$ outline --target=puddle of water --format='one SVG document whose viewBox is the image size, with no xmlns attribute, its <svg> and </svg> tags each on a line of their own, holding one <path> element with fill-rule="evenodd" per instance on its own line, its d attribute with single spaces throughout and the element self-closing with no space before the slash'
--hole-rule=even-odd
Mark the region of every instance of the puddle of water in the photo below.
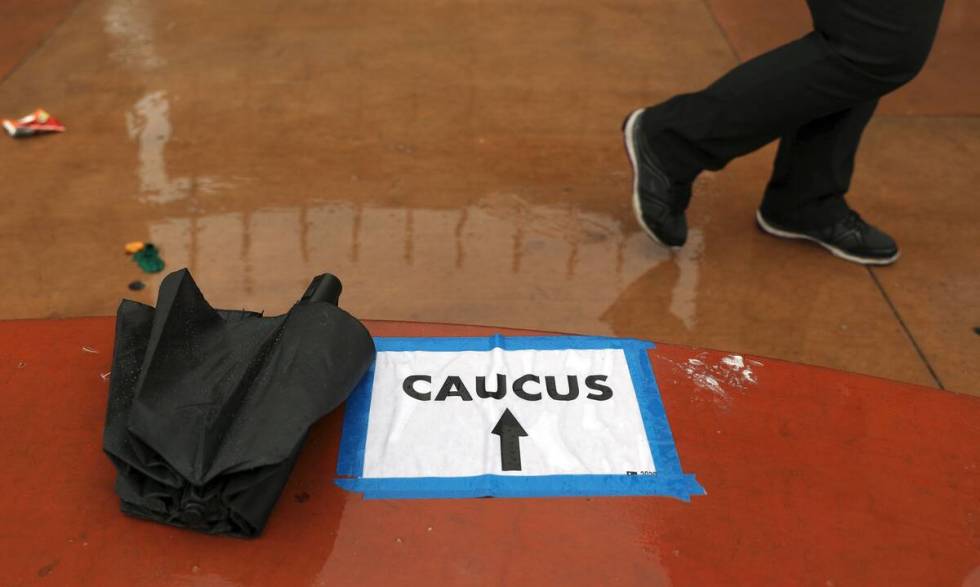
<svg viewBox="0 0 980 587">
<path fill-rule="evenodd" d="M 209 176 L 197 177 L 171 177 L 167 170 L 165 151 L 167 144 L 172 139 L 173 129 L 170 119 L 170 103 L 165 91 L 147 92 L 126 115 L 127 128 L 131 139 L 137 143 L 138 161 L 137 173 L 140 181 L 140 201 L 155 204 L 166 204 L 187 198 L 192 195 L 196 196 L 213 194 L 231 185 Z"/>
<path fill-rule="evenodd" d="M 129 136 L 137 145 L 137 172 L 140 188 L 139 200 L 146 203 L 167 204 L 194 196 L 211 194 L 231 186 L 212 176 L 171 177 L 167 169 L 166 148 L 174 133 L 170 115 L 171 99 L 165 90 L 152 90 L 146 92 L 125 114 Z M 104 30 L 113 41 L 114 47 L 110 57 L 128 68 L 149 86 L 156 85 L 155 75 L 166 66 L 166 60 L 159 54 L 154 35 L 154 6 L 149 0 L 110 0 L 102 17 Z"/>
</svg>

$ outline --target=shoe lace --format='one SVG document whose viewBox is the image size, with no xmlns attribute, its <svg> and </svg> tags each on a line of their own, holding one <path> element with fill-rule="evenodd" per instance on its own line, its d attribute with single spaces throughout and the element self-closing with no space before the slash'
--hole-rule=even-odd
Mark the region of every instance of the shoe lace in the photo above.
<svg viewBox="0 0 980 587">
<path fill-rule="evenodd" d="M 851 210 L 840 222 L 843 227 L 850 229 L 856 229 L 860 231 L 867 227 L 867 224 L 856 211 Z"/>
</svg>

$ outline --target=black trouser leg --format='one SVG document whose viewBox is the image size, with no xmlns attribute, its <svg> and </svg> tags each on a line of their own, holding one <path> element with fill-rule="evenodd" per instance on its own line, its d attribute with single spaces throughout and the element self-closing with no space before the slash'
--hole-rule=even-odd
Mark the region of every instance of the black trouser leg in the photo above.
<svg viewBox="0 0 980 587">
<path fill-rule="evenodd" d="M 843 196 L 848 190 L 853 170 L 855 156 L 862 132 L 873 114 L 878 100 L 871 100 L 848 109 L 813 120 L 788 133 L 781 138 L 772 176 L 766 189 L 761 209 L 766 218 L 805 228 L 810 228 L 834 223 L 848 213 L 848 209 Z"/>
<path fill-rule="evenodd" d="M 815 32 L 738 66 L 704 90 L 675 97 L 646 111 L 641 121 L 645 139 L 667 167 L 666 171 L 677 181 L 691 181 L 702 169 L 720 169 L 734 158 L 754 150 L 809 123 L 869 103 L 909 81 L 920 70 L 928 54 L 942 9 L 942 0 L 809 0 Z"/>
</svg>

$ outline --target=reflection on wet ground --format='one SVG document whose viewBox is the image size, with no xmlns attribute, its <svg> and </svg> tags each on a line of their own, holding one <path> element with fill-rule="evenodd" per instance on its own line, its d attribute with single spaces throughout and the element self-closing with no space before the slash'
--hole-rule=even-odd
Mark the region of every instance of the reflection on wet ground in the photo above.
<svg viewBox="0 0 980 587">
<path fill-rule="evenodd" d="M 602 319 L 623 288 L 664 262 L 675 265 L 674 277 L 660 285 L 669 292 L 668 314 L 691 330 L 697 325 L 698 258 L 705 243 L 701 229 L 692 230 L 689 246 L 676 256 L 651 245 L 647 237 L 633 228 L 625 231 L 618 219 L 572 207 L 534 206 L 514 195 L 498 194 L 460 210 L 400 208 L 337 202 L 294 208 L 269 208 L 247 213 L 231 213 L 167 219 L 150 225 L 150 239 L 167 245 L 167 260 L 173 267 L 188 266 L 216 304 L 241 304 L 273 313 L 286 310 L 293 301 L 287 292 L 300 292 L 311 275 L 327 270 L 343 277 L 351 311 L 379 319 L 412 319 L 421 321 L 491 323 L 540 329 L 611 334 L 615 328 Z"/>
<path fill-rule="evenodd" d="M 123 65 L 134 70 L 148 72 L 162 67 L 167 63 L 158 53 L 155 45 L 154 18 L 152 3 L 146 0 L 111 0 L 105 4 L 103 19 L 104 31 L 116 40 L 116 45 L 110 54 L 110 58 Z"/>
<path fill-rule="evenodd" d="M 165 157 L 165 148 L 171 137 L 172 129 L 169 118 L 169 102 L 165 91 L 158 91 L 144 95 L 134 106 L 131 111 L 126 112 L 126 123 L 130 138 L 137 142 L 139 163 L 138 174 L 140 181 L 140 201 L 155 204 L 164 204 L 181 200 L 199 191 L 204 194 L 215 194 L 218 189 L 231 187 L 207 176 L 199 177 L 180 177 L 172 178 L 168 176 Z"/>
</svg>

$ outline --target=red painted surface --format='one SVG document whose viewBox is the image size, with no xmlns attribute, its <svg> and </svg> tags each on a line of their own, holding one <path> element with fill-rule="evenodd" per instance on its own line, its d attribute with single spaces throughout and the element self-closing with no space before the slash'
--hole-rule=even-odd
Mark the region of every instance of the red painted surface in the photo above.
<svg viewBox="0 0 980 587">
<path fill-rule="evenodd" d="M 79 0 L 3 0 L 0 4 L 0 22 L 3 28 L 0 37 L 0 80 L 6 78 L 36 50 L 63 20 L 71 14 Z M 22 106 L 24 112 L 4 112 L 3 117 L 18 118 L 29 113 L 40 105 L 31 102 Z"/>
<path fill-rule="evenodd" d="M 334 413 L 316 427 L 262 538 L 250 541 L 207 536 L 123 517 L 112 489 L 114 470 L 100 448 L 108 383 L 99 376 L 110 368 L 113 319 L 0 322 L 0 456 L 3 492 L 0 502 L 0 566 L 5 584 L 136 585 L 579 585 L 977 585 L 980 578 L 980 399 L 877 379 L 764 359 L 754 368 L 758 384 L 727 388 L 727 398 L 696 385 L 680 366 L 694 356 L 714 365 L 724 354 L 663 345 L 650 353 L 685 471 L 694 472 L 709 494 L 687 503 L 660 497 L 397 501 L 366 501 L 333 485 L 342 413 Z M 374 335 L 422 336 L 489 334 L 497 328 L 369 322 Z"/>
</svg>

